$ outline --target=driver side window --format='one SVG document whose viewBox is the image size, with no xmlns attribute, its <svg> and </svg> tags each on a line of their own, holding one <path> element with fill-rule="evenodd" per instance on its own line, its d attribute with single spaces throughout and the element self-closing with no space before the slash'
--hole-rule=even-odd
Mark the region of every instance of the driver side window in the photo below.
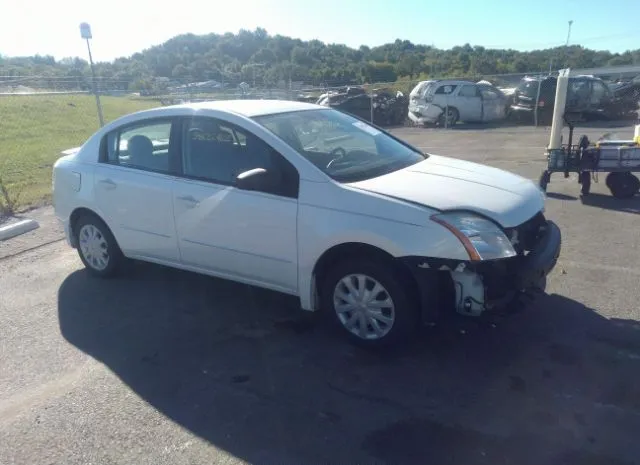
<svg viewBox="0 0 640 465">
<path fill-rule="evenodd" d="M 235 186 L 238 174 L 257 168 L 263 168 L 282 181 L 279 185 L 274 187 L 269 193 L 286 196 L 294 196 L 297 192 L 298 175 L 294 167 L 269 145 L 253 134 L 239 127 L 213 118 L 196 117 L 187 119 L 183 122 L 182 147 L 182 173 L 184 177 L 226 185 Z"/>
</svg>

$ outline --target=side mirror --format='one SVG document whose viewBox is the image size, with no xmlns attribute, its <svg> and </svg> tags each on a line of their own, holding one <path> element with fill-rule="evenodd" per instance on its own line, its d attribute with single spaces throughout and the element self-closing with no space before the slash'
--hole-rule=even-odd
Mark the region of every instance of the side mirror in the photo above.
<svg viewBox="0 0 640 465">
<path fill-rule="evenodd" d="M 274 187 L 277 180 L 274 175 L 263 168 L 255 168 L 239 174 L 236 178 L 236 187 L 243 190 L 249 190 L 253 191 L 260 190 L 268 190 Z"/>
</svg>

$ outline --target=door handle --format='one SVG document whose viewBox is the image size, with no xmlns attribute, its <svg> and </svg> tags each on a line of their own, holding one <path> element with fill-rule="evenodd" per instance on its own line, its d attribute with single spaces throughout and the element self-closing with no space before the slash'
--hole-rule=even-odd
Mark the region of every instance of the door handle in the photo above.
<svg viewBox="0 0 640 465">
<path fill-rule="evenodd" d="M 117 186 L 117 184 L 113 181 L 110 179 L 101 179 L 99 182 L 104 185 L 107 189 L 115 189 Z"/>
<path fill-rule="evenodd" d="M 199 201 L 192 196 L 188 195 L 190 196 L 181 196 L 177 197 L 177 199 L 187 203 L 192 204 L 192 206 L 195 206 L 199 204 Z"/>
</svg>

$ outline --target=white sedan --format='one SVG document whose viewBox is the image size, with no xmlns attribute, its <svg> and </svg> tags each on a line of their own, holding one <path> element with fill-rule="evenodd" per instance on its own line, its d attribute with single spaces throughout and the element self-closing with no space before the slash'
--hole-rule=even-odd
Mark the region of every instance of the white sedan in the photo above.
<svg viewBox="0 0 640 465">
<path fill-rule="evenodd" d="M 59 158 L 54 167 L 53 196 L 57 217 L 63 222 L 69 244 L 76 249 L 89 272 L 102 278 L 116 274 L 125 259 L 137 259 L 241 282 L 298 296 L 302 310 L 324 310 L 352 340 L 371 346 L 405 341 L 422 322 L 431 321 L 444 309 L 477 316 L 529 288 L 543 286 L 560 253 L 560 229 L 543 215 L 545 196 L 532 181 L 501 170 L 450 158 L 426 154 L 378 128 L 345 113 L 312 104 L 265 100 L 240 100 L 179 105 L 140 112 L 120 118 L 99 130 L 78 150 Z"/>
</svg>

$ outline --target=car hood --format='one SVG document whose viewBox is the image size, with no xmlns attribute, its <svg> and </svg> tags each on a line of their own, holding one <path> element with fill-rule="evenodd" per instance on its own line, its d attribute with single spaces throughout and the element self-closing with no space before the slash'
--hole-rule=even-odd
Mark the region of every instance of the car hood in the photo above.
<svg viewBox="0 0 640 465">
<path fill-rule="evenodd" d="M 476 212 L 494 220 L 504 227 L 514 227 L 526 221 L 543 209 L 545 197 L 541 190 L 530 180 L 509 172 L 484 165 L 431 154 L 426 160 L 406 168 L 378 177 L 350 184 L 350 186 L 443 211 L 450 210 L 464 210 Z"/>
</svg>

